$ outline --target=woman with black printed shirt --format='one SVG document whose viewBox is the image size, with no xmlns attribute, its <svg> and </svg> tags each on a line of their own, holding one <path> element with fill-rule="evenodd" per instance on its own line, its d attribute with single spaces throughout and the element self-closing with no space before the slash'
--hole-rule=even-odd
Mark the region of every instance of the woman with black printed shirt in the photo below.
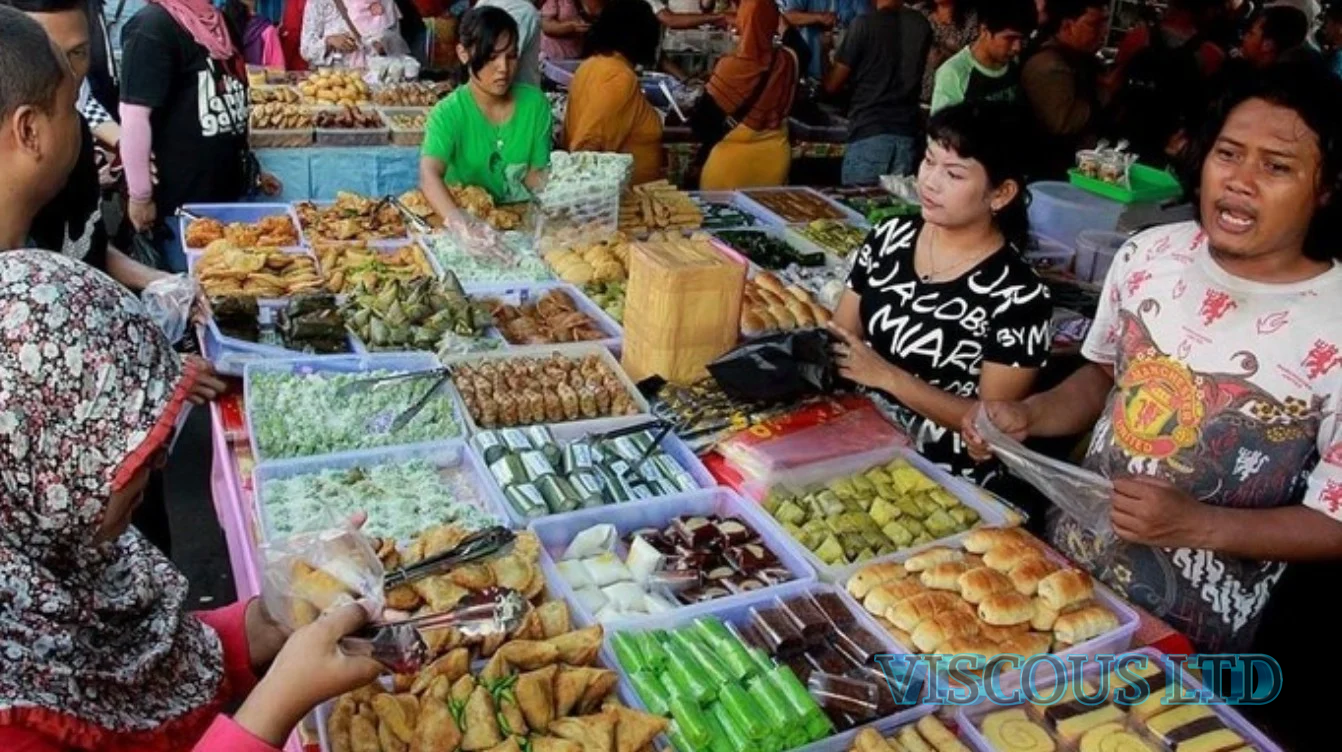
<svg viewBox="0 0 1342 752">
<path fill-rule="evenodd" d="M 1049 353 L 1051 305 L 1047 289 L 1018 252 L 1028 230 L 1023 172 L 1024 142 L 1004 105 L 983 102 L 955 105 L 938 112 L 929 123 L 927 151 L 917 175 L 922 217 L 890 219 L 873 229 L 857 256 L 832 327 L 844 343 L 835 345 L 842 375 L 892 401 L 891 411 L 924 455 L 952 472 L 982 483 L 993 468 L 973 464 L 955 427 L 980 399 L 1019 399 L 1027 396 Z"/>
</svg>

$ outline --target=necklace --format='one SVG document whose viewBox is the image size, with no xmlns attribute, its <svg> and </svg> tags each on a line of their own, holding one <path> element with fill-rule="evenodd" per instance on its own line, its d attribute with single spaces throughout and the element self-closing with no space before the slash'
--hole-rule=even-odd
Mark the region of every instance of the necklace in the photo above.
<svg viewBox="0 0 1342 752">
<path fill-rule="evenodd" d="M 931 268 L 925 273 L 920 275 L 921 281 L 926 283 L 932 281 L 942 275 L 960 271 L 964 268 L 985 258 L 989 253 L 981 252 L 946 269 L 939 269 L 936 263 L 936 241 L 940 231 L 935 231 L 928 236 L 928 263 Z"/>
</svg>

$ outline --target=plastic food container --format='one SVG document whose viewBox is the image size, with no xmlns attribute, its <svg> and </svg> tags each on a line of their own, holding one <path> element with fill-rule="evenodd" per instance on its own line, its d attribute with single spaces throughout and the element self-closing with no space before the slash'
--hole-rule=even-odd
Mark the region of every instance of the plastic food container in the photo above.
<svg viewBox="0 0 1342 752">
<path fill-rule="evenodd" d="M 689 446 L 671 431 L 662 440 L 659 449 L 677 462 L 695 481 L 701 489 L 711 489 L 718 485 L 716 480 Z M 563 446 L 593 434 L 611 431 L 649 421 L 649 417 L 628 416 L 605 419 L 605 425 L 594 430 L 588 427 L 601 421 L 588 421 L 589 426 L 572 423 L 548 427 L 556 442 Z M 566 518 L 579 513 L 604 511 L 614 513 L 618 509 L 645 502 L 627 502 L 623 504 L 610 504 L 588 510 L 581 510 L 538 518 L 528 518 L 516 510 L 507 500 L 496 478 L 490 472 L 486 472 L 486 482 L 500 499 L 504 500 L 502 509 L 515 528 L 524 528 L 537 519 L 546 520 L 557 518 Z M 655 424 L 648 422 L 652 430 L 656 431 Z"/>
<path fill-rule="evenodd" d="M 353 146 L 374 146 L 385 145 L 389 143 L 390 131 L 385 120 L 377 110 L 364 107 L 363 112 L 376 114 L 382 126 L 376 128 L 315 128 L 315 143 L 320 146 L 348 147 Z M 320 112 L 340 112 L 344 108 L 312 108 L 314 119 Z"/>
<path fill-rule="evenodd" d="M 1261 752 L 1281 752 L 1282 748 L 1255 727 L 1236 710 L 1229 705 L 1210 705 L 1209 708 L 1222 723 L 1240 735 L 1250 747 Z M 985 701 L 978 705 L 960 709 L 956 717 L 961 735 L 972 742 L 974 747 L 985 752 L 992 752 L 996 748 L 990 744 L 981 729 L 984 718 L 990 713 L 1012 709 Z M 1118 705 L 1119 709 L 1124 711 L 1124 719 L 1115 722 L 1123 724 L 1125 729 L 1142 737 L 1153 750 L 1165 748 L 1146 731 L 1145 724 L 1131 715 L 1126 706 Z M 1040 671 L 1041 676 L 1034 686 L 1038 697 L 1049 697 L 1057 685 L 1052 671 Z M 1181 683 L 1186 693 L 1201 691 L 1203 685 L 1185 671 L 1180 671 Z M 1097 680 L 1103 665 L 1091 660 L 1082 671 L 1085 680 Z M 1162 654 L 1153 648 L 1146 648 L 1124 655 L 1141 655 L 1158 664 L 1163 664 Z M 1052 731 L 1045 728 L 1046 733 L 1053 739 Z M 1111 671 L 1114 664 L 1108 663 Z M 1013 707 L 1024 708 L 1024 704 Z M 1065 748 L 1060 742 L 1059 748 Z"/>
<path fill-rule="evenodd" d="M 739 191 L 741 205 L 767 223 L 779 226 L 797 224 L 804 224 L 817 219 L 832 219 L 854 222 L 864 226 L 868 224 L 865 217 L 811 188 L 799 186 L 782 186 L 767 188 L 755 188 Z M 816 202 L 817 209 L 823 208 L 818 216 L 801 216 L 785 217 L 763 205 L 752 197 L 765 195 L 771 193 L 787 193 L 804 194 L 807 198 Z"/>
<path fill-rule="evenodd" d="M 438 369 L 438 359 L 430 353 L 403 353 L 367 353 L 351 355 L 305 356 L 281 360 L 249 362 L 244 369 L 244 396 L 249 438 L 253 454 L 258 463 L 273 460 L 260 451 L 256 429 L 255 401 L 251 390 L 254 375 L 263 371 L 297 374 L 355 374 L 381 370 L 386 371 L 416 372 Z M 443 436 L 439 440 L 407 444 L 391 441 L 379 448 L 432 444 L 455 438 L 464 438 L 468 423 L 454 387 L 449 383 L 444 386 L 444 396 L 452 401 L 455 421 L 462 431 L 462 436 Z M 345 454 L 349 452 L 336 452 L 332 454 Z"/>
<path fill-rule="evenodd" d="M 425 116 L 427 126 L 427 117 L 432 108 L 408 107 L 378 107 L 378 111 L 389 128 L 391 145 L 404 146 L 418 146 L 422 144 L 425 136 L 425 128 L 406 128 L 398 127 L 392 116 Z"/>
<path fill-rule="evenodd" d="M 791 582 L 771 588 L 690 608 L 685 608 L 632 623 L 609 624 L 605 634 L 599 661 L 605 665 L 615 667 L 619 675 L 619 690 L 633 708 L 644 711 L 648 709 L 633 687 L 628 674 L 616 659 L 613 643 L 614 635 L 624 631 L 643 631 L 673 629 L 687 625 L 700 616 L 712 616 L 738 628 L 749 621 L 752 607 L 766 607 L 778 599 L 788 599 L 799 595 L 827 593 L 837 594 L 855 618 L 857 624 L 872 634 L 887 648 L 883 654 L 898 654 L 905 653 L 888 636 L 880 626 L 842 591 L 831 586 L 812 582 Z M 916 705 L 799 748 L 805 752 L 847 752 L 858 732 L 865 727 L 898 728 L 913 722 L 936 709 L 929 705 Z M 669 745 L 661 744 L 662 748 L 670 749 Z M 880 691 L 890 691 L 886 685 Z"/>
<path fill-rule="evenodd" d="M 294 358 L 304 356 L 305 352 L 292 350 L 281 346 L 249 341 L 224 335 L 212 316 L 202 329 L 202 333 L 214 346 L 207 356 L 219 371 L 228 375 L 241 376 L 246 362 L 257 360 Z M 258 317 L 263 326 L 275 322 L 283 304 L 269 302 L 259 305 L 260 313 Z M 347 331 L 347 341 L 350 355 L 367 351 L 357 337 Z"/>
<path fill-rule="evenodd" d="M 506 284 L 473 284 L 465 288 L 472 299 L 495 298 L 512 305 L 535 302 L 548 292 L 557 289 L 567 293 L 574 302 L 578 311 L 592 319 L 607 336 L 599 340 L 591 340 L 586 344 L 594 344 L 618 351 L 622 343 L 623 333 L 621 326 L 574 285 L 562 282 L 521 282 Z"/>
<path fill-rule="evenodd" d="M 330 240 L 314 236 L 308 232 L 308 228 L 303 227 L 296 209 L 291 213 L 301 231 L 301 241 L 304 246 L 310 247 L 317 243 L 325 244 L 358 243 L 362 242 L 373 248 L 396 249 L 414 242 L 410 229 L 407 225 L 404 234 L 396 237 L 365 241 L 353 240 L 348 241 Z M 336 200 L 314 200 L 300 203 L 309 203 L 320 208 L 327 208 L 336 204 Z M 426 252 L 432 257 L 432 253 L 426 248 Z"/>
<path fill-rule="evenodd" d="M 313 128 L 300 128 L 298 129 L 250 129 L 249 134 L 249 145 L 253 148 L 300 148 L 313 145 L 314 133 Z"/>
<path fill-rule="evenodd" d="M 288 247 L 271 250 L 287 254 L 304 256 L 313 260 L 314 268 L 318 271 L 319 278 L 323 274 L 319 262 L 311 251 L 304 247 Z M 203 249 L 187 249 L 185 253 L 188 265 L 187 272 L 194 278 L 197 263 L 204 254 Z M 285 304 L 288 298 L 257 298 L 259 304 L 280 305 Z M 324 287 L 313 292 L 319 293 L 326 292 Z"/>
<path fill-rule="evenodd" d="M 792 574 L 794 579 L 784 584 L 691 605 L 679 605 L 671 615 L 686 618 L 733 603 L 757 601 L 759 593 L 773 593 L 783 587 L 815 581 L 814 571 L 776 531 L 760 525 L 758 508 L 729 490 L 721 488 L 710 488 L 702 491 L 578 511 L 534 520 L 529 527 L 539 538 L 542 548 L 542 566 L 550 583 L 570 605 L 576 623 L 586 625 L 596 623 L 595 614 L 584 605 L 558 571 L 556 563 L 577 534 L 595 525 L 608 524 L 615 526 L 621 538 L 639 528 L 653 527 L 662 528 L 676 517 L 703 515 L 733 516 L 740 518 L 757 533 L 764 544 Z M 644 625 L 666 615 L 632 615 L 605 622 L 608 632 L 620 625 Z M 628 551 L 622 540 L 616 547 L 617 556 L 624 561 Z"/>
<path fill-rule="evenodd" d="M 1026 261 L 1038 269 L 1053 271 L 1068 271 L 1072 269 L 1076 256 L 1076 250 L 1052 239 L 1031 232 L 1030 238 L 1031 246 L 1024 255 Z"/>
<path fill-rule="evenodd" d="M 1117 226 L 1119 219 L 1125 208 L 1123 204 L 1091 193 L 1067 183 L 1057 182 L 1037 182 L 1029 186 L 1031 200 L 1028 211 L 1031 228 L 1038 235 L 1049 238 L 1065 246 L 1075 247 L 1077 235 L 1086 230 L 1114 231 Z"/>
<path fill-rule="evenodd" d="M 597 355 L 624 385 L 639 413 L 633 416 L 613 416 L 626 419 L 648 416 L 651 407 L 607 348 L 598 344 L 579 343 L 577 344 L 525 346 L 494 352 L 463 354 L 442 359 L 442 365 L 451 368 L 458 365 L 492 361 L 499 361 L 525 357 L 542 358 L 557 354 L 570 358 L 580 359 L 592 355 Z M 568 421 L 561 424 L 546 424 L 552 426 L 565 425 L 577 430 L 595 432 L 612 427 L 612 416 L 602 418 Z M 461 408 L 461 417 L 471 435 L 481 430 L 467 410 Z"/>
<path fill-rule="evenodd" d="M 489 473 L 477 455 L 469 450 L 460 440 L 435 444 L 367 450 L 289 460 L 276 460 L 259 464 L 253 474 L 254 499 L 264 541 L 274 537 L 275 531 L 267 501 L 267 484 L 272 481 L 336 469 L 346 469 L 423 460 L 438 469 L 444 483 L 457 492 L 457 501 L 497 517 L 502 522 L 507 521 L 502 508 L 503 498 L 495 492 L 495 486 L 487 481 Z M 440 520 L 424 519 L 424 526 L 435 524 Z M 371 508 L 364 511 L 375 517 L 378 510 Z"/>
<path fill-rule="evenodd" d="M 226 225 L 232 223 L 255 223 L 270 216 L 288 216 L 301 239 L 301 230 L 297 218 L 289 204 L 277 203 L 238 203 L 236 204 L 188 204 L 181 207 L 181 213 L 204 219 L 214 219 Z M 185 245 L 186 230 L 192 220 L 186 216 L 180 216 L 176 218 L 178 225 L 178 233 L 185 251 L 203 251 L 205 248 L 190 248 Z"/>
<path fill-rule="evenodd" d="M 846 264 L 843 260 L 785 227 L 774 225 L 758 225 L 753 227 L 719 230 L 710 231 L 713 237 L 720 247 L 730 251 L 729 256 L 746 264 L 749 268 L 750 276 L 763 269 L 777 273 L 782 269 L 770 269 L 761 265 L 732 245 L 730 240 L 722 238 L 718 233 L 743 233 L 767 235 L 789 247 L 799 255 L 819 254 L 824 257 L 824 267 L 842 268 Z"/>
<path fill-rule="evenodd" d="M 794 469 L 761 479 L 757 484 L 741 490 L 748 495 L 761 497 L 775 485 L 798 489 L 822 486 L 830 481 L 861 472 L 878 464 L 884 464 L 901 457 L 920 472 L 946 489 L 964 505 L 975 510 L 982 518 L 976 527 L 1001 527 L 1007 524 L 1007 514 L 1004 508 L 986 498 L 968 483 L 952 477 L 913 450 L 896 446 L 890 446 L 832 461 Z M 855 571 L 872 563 L 889 560 L 901 560 L 928 548 L 955 544 L 962 540 L 967 531 L 889 554 L 842 566 L 828 565 L 793 538 L 767 510 L 760 508 L 759 512 L 776 531 L 790 542 L 816 570 L 820 581 L 842 585 Z"/>
<path fill-rule="evenodd" d="M 1116 232 L 1087 230 L 1078 234 L 1076 241 L 1076 260 L 1075 272 L 1078 279 L 1097 284 L 1104 284 L 1109 269 L 1116 255 L 1129 237 L 1125 234 Z"/>
<path fill-rule="evenodd" d="M 1099 167 L 1094 168 L 1095 175 L 1088 174 L 1084 168 L 1069 170 L 1069 181 L 1074 185 L 1087 191 L 1124 204 L 1145 203 L 1157 203 L 1179 198 L 1184 191 L 1177 178 L 1167 172 L 1134 162 L 1128 170 L 1128 188 L 1098 178 Z"/>
</svg>

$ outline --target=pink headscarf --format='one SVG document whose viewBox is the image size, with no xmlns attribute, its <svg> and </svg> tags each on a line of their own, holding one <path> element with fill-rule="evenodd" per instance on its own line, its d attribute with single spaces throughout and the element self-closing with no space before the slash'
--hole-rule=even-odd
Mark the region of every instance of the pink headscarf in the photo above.
<svg viewBox="0 0 1342 752">
<path fill-rule="evenodd" d="M 148 0 L 164 8 L 215 60 L 228 60 L 237 54 L 222 14 L 207 0 Z"/>
<path fill-rule="evenodd" d="M 383 34 L 397 23 L 397 12 L 394 4 L 389 4 L 379 0 L 345 0 L 345 4 L 358 35 L 365 40 L 379 40 Z"/>
</svg>

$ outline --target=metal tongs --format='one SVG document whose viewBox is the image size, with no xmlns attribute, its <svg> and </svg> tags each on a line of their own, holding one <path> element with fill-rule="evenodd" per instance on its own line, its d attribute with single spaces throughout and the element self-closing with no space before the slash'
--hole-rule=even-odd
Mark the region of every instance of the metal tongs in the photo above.
<svg viewBox="0 0 1342 752">
<path fill-rule="evenodd" d="M 448 366 L 386 376 L 379 376 L 355 380 L 343 385 L 336 390 L 335 397 L 343 399 L 363 391 L 374 390 L 387 386 L 427 378 L 437 378 L 430 388 L 414 403 L 394 418 L 387 429 L 386 433 L 396 433 L 409 424 L 427 405 L 431 397 L 439 392 L 453 374 Z"/>
<path fill-rule="evenodd" d="M 472 533 L 459 544 L 450 550 L 388 573 L 384 577 L 384 587 L 388 590 L 448 571 L 453 568 L 491 556 L 509 552 L 517 536 L 511 529 L 497 526 Z"/>
<path fill-rule="evenodd" d="M 526 597 L 514 589 L 493 588 L 469 598 L 453 610 L 398 622 L 372 624 L 340 640 L 340 647 L 346 654 L 373 658 L 393 673 L 404 674 L 417 672 L 428 658 L 428 648 L 420 632 L 453 627 L 468 637 L 479 637 L 512 632 L 519 628 L 530 607 Z"/>
<path fill-rule="evenodd" d="M 665 438 L 675 427 L 673 422 L 661 420 L 652 420 L 639 423 L 605 432 L 589 435 L 588 440 L 594 442 L 600 442 L 640 432 L 657 426 L 661 426 L 651 443 L 636 460 L 629 463 L 630 467 L 625 471 L 624 476 L 627 481 L 636 478 L 635 472 L 657 449 Z"/>
<path fill-rule="evenodd" d="M 433 228 L 419 215 L 411 210 L 397 197 L 389 195 L 384 200 L 389 202 L 391 206 L 397 209 L 402 216 L 404 222 L 414 231 L 418 233 L 427 235 L 433 233 Z"/>
</svg>

